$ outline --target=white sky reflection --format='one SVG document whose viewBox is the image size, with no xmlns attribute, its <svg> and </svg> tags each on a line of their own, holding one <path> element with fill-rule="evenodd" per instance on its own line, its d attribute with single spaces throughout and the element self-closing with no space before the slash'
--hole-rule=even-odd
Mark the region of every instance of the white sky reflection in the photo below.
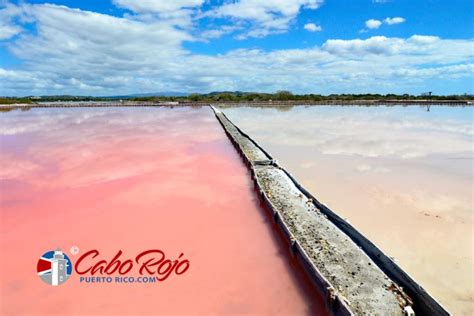
<svg viewBox="0 0 474 316">
<path fill-rule="evenodd" d="M 285 109 L 245 107 L 224 109 L 225 114 L 264 147 L 306 187 L 322 201 L 360 230 L 397 261 L 452 312 L 457 315 L 469 314 L 474 308 L 473 273 L 473 206 L 474 178 L 473 165 L 474 147 L 473 108 L 431 106 L 430 113 L 421 107 L 373 107 L 299 106 Z"/>
</svg>

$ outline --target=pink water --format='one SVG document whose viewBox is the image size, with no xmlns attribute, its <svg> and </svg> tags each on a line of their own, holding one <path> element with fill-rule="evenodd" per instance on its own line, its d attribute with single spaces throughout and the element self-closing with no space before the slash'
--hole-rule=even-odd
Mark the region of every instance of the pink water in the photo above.
<svg viewBox="0 0 474 316">
<path fill-rule="evenodd" d="M 1 168 L 0 172 L 1 314 L 78 314 L 91 315 L 114 314 L 128 315 L 143 314 L 319 314 L 316 295 L 298 272 L 255 199 L 248 172 L 208 108 L 157 108 L 123 109 L 61 109 L 17 111 L 0 114 Z M 79 282 L 79 276 L 75 273 L 63 284 L 53 287 L 42 282 L 36 272 L 36 264 L 41 254 L 59 247 L 74 261 L 87 250 L 98 249 L 102 259 L 110 260 L 120 248 L 126 257 L 132 258 L 142 251 L 161 248 L 172 261 L 182 253 L 190 262 L 190 269 L 181 275 L 173 275 L 158 284 L 88 284 Z M 79 247 L 79 254 L 73 255 L 68 250 L 73 246 Z"/>
</svg>

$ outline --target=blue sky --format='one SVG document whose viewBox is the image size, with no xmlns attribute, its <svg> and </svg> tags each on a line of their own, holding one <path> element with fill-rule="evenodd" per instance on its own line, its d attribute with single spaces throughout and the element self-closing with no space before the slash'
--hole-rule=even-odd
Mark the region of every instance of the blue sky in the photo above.
<svg viewBox="0 0 474 316">
<path fill-rule="evenodd" d="M 47 94 L 112 95 L 171 91 L 192 93 L 231 90 L 272 92 L 279 90 L 289 90 L 295 93 L 418 93 L 432 91 L 437 94 L 474 93 L 474 76 L 473 5 L 471 1 L 358 0 L 245 0 L 227 1 L 177 0 L 47 1 L 0 1 L 0 95 L 43 95 Z"/>
</svg>

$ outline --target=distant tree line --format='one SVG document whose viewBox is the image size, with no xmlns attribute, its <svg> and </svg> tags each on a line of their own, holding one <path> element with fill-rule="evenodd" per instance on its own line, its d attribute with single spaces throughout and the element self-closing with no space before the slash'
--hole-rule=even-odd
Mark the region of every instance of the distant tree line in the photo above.
<svg viewBox="0 0 474 316">
<path fill-rule="evenodd" d="M 4 97 L 0 97 L 0 104 L 7 104 L 24 103 L 34 103 L 28 98 L 22 98 Z"/>
<path fill-rule="evenodd" d="M 58 101 L 65 102 L 69 102 L 76 101 L 74 102 L 83 101 L 105 101 L 112 100 L 112 98 L 95 97 L 89 96 L 40 96 L 42 97 L 34 96 L 27 97 L 0 97 L 0 104 L 28 103 L 43 102 L 54 102 Z"/>
<path fill-rule="evenodd" d="M 188 96 L 180 97 L 162 97 L 158 96 L 133 98 L 132 100 L 139 101 L 181 101 L 204 102 L 244 102 L 292 101 L 323 101 L 342 100 L 346 101 L 359 100 L 424 100 L 428 99 L 435 100 L 472 100 L 474 97 L 471 95 L 453 95 L 441 96 L 433 95 L 429 96 L 423 95 L 415 95 L 405 94 L 401 95 L 393 94 L 332 94 L 328 95 L 310 94 L 293 94 L 288 91 L 279 91 L 275 93 L 234 92 L 217 92 L 206 94 L 199 94 L 195 93 Z"/>
<path fill-rule="evenodd" d="M 206 94 L 202 94 L 194 93 L 187 96 L 170 96 L 118 97 L 71 96 L 65 95 L 57 96 L 25 97 L 20 98 L 10 97 L 0 97 L 0 104 L 26 103 L 41 102 L 52 102 L 59 101 L 63 102 L 76 101 L 115 101 L 120 100 L 151 102 L 167 102 L 171 101 L 178 102 L 256 102 L 285 101 L 335 101 L 339 100 L 346 101 L 369 100 L 379 100 L 383 101 L 392 100 L 474 100 L 474 95 L 450 95 L 442 96 L 438 95 L 382 94 L 332 94 L 328 95 L 312 94 L 294 94 L 289 91 L 282 90 L 275 93 L 238 92 L 214 92 Z"/>
</svg>

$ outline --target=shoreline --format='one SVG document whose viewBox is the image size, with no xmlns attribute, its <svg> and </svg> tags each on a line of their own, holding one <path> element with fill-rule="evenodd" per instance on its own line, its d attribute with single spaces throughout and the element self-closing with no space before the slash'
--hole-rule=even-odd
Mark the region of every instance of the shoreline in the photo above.
<svg viewBox="0 0 474 316">
<path fill-rule="evenodd" d="M 286 101 L 262 101 L 240 102 L 196 102 L 188 101 L 170 102 L 164 101 L 160 102 L 138 101 L 103 101 L 57 102 L 27 103 L 0 104 L 0 110 L 12 109 L 43 108 L 66 107 L 139 107 L 168 106 L 172 107 L 177 106 L 206 106 L 210 105 L 217 106 L 224 108 L 229 107 L 258 107 L 281 108 L 297 106 L 362 106 L 366 107 L 377 106 L 384 106 L 388 107 L 395 106 L 448 106 L 457 107 L 474 106 L 474 101 L 470 100 L 331 100 L 319 101 L 290 100 Z"/>
</svg>

